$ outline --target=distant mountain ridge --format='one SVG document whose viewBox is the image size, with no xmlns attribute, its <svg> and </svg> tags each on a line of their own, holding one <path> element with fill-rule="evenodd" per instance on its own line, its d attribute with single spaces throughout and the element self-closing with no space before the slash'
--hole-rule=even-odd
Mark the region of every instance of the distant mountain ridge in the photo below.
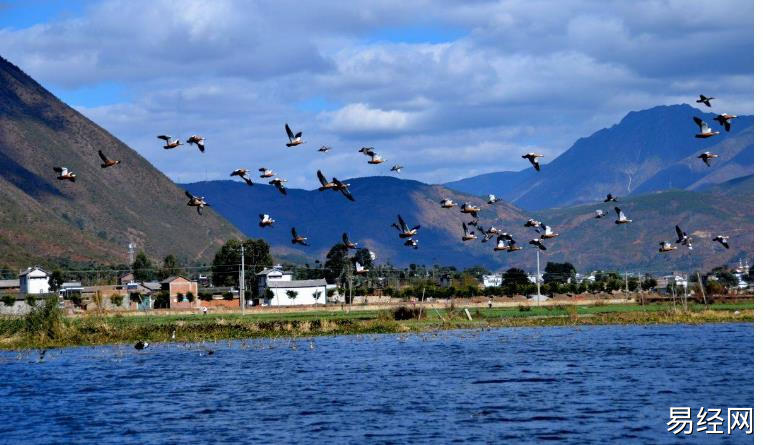
<svg viewBox="0 0 763 445">
<path fill-rule="evenodd" d="M 705 184 L 722 182 L 753 173 L 753 116 L 740 116 L 733 120 L 731 132 L 726 133 L 713 118 L 715 109 L 699 109 L 683 104 L 656 107 L 646 110 L 630 112 L 616 125 L 596 132 L 575 142 L 569 149 L 549 163 L 543 164 L 540 173 L 528 168 L 522 171 L 490 173 L 443 184 L 449 188 L 476 195 L 496 194 L 523 209 L 534 210 L 593 202 L 611 193 L 621 196 L 678 188 L 692 190 Z M 720 135 L 706 139 L 695 139 L 698 128 L 692 119 L 696 115 L 721 131 Z M 720 155 L 708 169 L 696 156 L 703 151 L 711 151 Z"/>
<path fill-rule="evenodd" d="M 127 244 L 131 242 L 157 259 L 171 253 L 186 261 L 211 259 L 219 245 L 229 238 L 240 238 L 243 234 L 211 210 L 202 217 L 186 205 L 187 199 L 179 188 L 141 156 L 75 110 L 66 105 L 11 63 L 0 57 L 0 202 L 0 263 L 19 267 L 47 260 L 62 260 L 84 262 L 127 263 Z M 56 180 L 55 166 L 65 166 L 78 175 L 75 183 Z M 111 158 L 121 160 L 119 165 L 105 169 L 100 168 L 99 148 Z"/>
</svg>

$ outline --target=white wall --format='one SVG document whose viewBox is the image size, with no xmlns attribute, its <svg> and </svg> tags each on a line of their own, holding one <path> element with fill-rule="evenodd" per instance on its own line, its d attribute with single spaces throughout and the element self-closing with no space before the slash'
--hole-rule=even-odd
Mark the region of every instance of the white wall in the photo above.
<svg viewBox="0 0 763 445">
<path fill-rule="evenodd" d="M 49 288 L 48 277 L 46 273 L 37 269 L 35 269 L 24 276 L 20 277 L 20 292 L 26 294 L 44 294 L 49 292 Z"/>
<path fill-rule="evenodd" d="M 317 291 L 321 292 L 321 296 L 317 301 L 318 304 L 326 304 L 326 290 L 325 286 L 321 286 L 317 287 L 293 288 L 269 288 L 274 293 L 274 297 L 265 303 L 271 306 L 311 305 L 316 304 L 316 300 L 313 296 L 313 293 Z M 293 290 L 297 292 L 296 298 L 292 300 L 287 294 L 287 290 Z"/>
</svg>

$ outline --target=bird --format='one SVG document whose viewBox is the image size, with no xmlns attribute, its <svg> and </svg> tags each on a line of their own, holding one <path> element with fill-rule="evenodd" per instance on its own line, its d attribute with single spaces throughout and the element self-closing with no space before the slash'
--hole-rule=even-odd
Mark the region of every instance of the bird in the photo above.
<svg viewBox="0 0 763 445">
<path fill-rule="evenodd" d="M 141 340 L 142 341 L 138 341 L 134 346 L 135 349 L 137 350 L 141 350 L 145 349 L 149 347 L 149 343 L 147 341 Z"/>
<path fill-rule="evenodd" d="M 488 196 L 487 203 L 490 204 L 494 204 L 499 201 L 503 201 L 502 200 L 501 198 L 497 198 L 494 194 L 489 194 Z"/>
<path fill-rule="evenodd" d="M 700 159 L 709 167 L 711 166 L 710 161 L 712 159 L 717 158 L 720 156 L 718 155 L 707 151 L 702 153 L 696 157 Z"/>
<path fill-rule="evenodd" d="M 598 209 L 596 210 L 595 211 L 595 218 L 600 219 L 607 215 L 608 213 L 608 211 L 603 211 L 599 209 Z"/>
<path fill-rule="evenodd" d="M 374 165 L 382 163 L 386 161 L 379 155 L 373 155 L 369 161 L 367 161 L 369 165 L 370 164 L 374 164 Z"/>
<path fill-rule="evenodd" d="M 350 183 L 345 183 L 335 177 L 333 177 L 331 181 L 327 180 L 320 170 L 317 171 L 317 176 L 322 187 L 319 187 L 319 191 L 329 190 L 338 191 L 342 193 L 347 199 L 351 201 L 356 201 L 352 195 L 349 190 Z"/>
<path fill-rule="evenodd" d="M 273 219 L 267 214 L 261 214 L 259 215 L 260 219 L 259 226 L 264 228 L 265 227 L 271 226 L 277 221 Z"/>
<path fill-rule="evenodd" d="M 700 127 L 700 133 L 694 135 L 697 138 L 708 138 L 720 134 L 720 131 L 714 131 L 700 118 L 695 116 L 693 119 L 696 124 Z"/>
<path fill-rule="evenodd" d="M 671 244 L 671 243 L 666 241 L 662 241 L 661 243 L 660 241 L 660 247 L 658 251 L 661 253 L 666 253 L 677 249 L 677 247 L 672 245 Z"/>
<path fill-rule="evenodd" d="M 540 221 L 530 218 L 527 222 L 524 223 L 524 226 L 527 227 L 533 227 L 537 228 L 538 227 L 542 224 Z"/>
<path fill-rule="evenodd" d="M 189 206 L 196 207 L 198 215 L 201 215 L 203 207 L 212 207 L 205 200 L 203 196 L 195 196 L 186 190 L 185 193 L 189 200 L 187 204 Z"/>
<path fill-rule="evenodd" d="M 682 231 L 678 225 L 676 225 L 675 228 L 678 238 L 675 243 L 677 244 L 681 244 L 685 246 L 690 250 L 692 250 L 691 238 L 690 238 L 686 232 Z"/>
<path fill-rule="evenodd" d="M 518 245 L 516 241 L 513 238 L 509 240 L 509 243 L 507 251 L 510 252 L 521 250 L 522 250 L 522 247 Z"/>
<path fill-rule="evenodd" d="M 247 185 L 251 186 L 254 184 L 252 180 L 249 175 L 248 176 L 249 170 L 247 169 L 240 168 L 238 169 L 233 171 L 230 175 L 231 177 L 235 176 L 239 176 L 240 177 L 245 181 Z"/>
<path fill-rule="evenodd" d="M 540 165 L 538 161 L 537 162 L 537 158 L 544 157 L 544 155 L 535 153 L 533 151 L 522 156 L 522 158 L 527 159 L 532 165 L 535 169 L 536 171 L 540 171 Z"/>
<path fill-rule="evenodd" d="M 69 171 L 67 167 L 54 167 L 54 171 L 58 173 L 58 174 L 56 178 L 59 180 L 68 180 L 72 182 L 76 182 L 76 174 L 72 172 Z"/>
<path fill-rule="evenodd" d="M 262 167 L 257 170 L 260 172 L 260 178 L 264 178 L 263 179 L 271 177 L 275 175 L 275 173 L 271 170 L 265 167 Z"/>
<path fill-rule="evenodd" d="M 98 154 L 102 161 L 101 168 L 106 168 L 117 165 L 118 164 L 122 162 L 119 160 L 112 160 L 106 157 L 106 155 L 100 150 L 98 150 Z"/>
<path fill-rule="evenodd" d="M 615 211 L 617 214 L 617 219 L 615 220 L 615 224 L 625 224 L 630 223 L 633 221 L 631 219 L 627 219 L 625 215 L 619 207 L 615 207 Z"/>
<path fill-rule="evenodd" d="M 613 195 L 610 193 L 608 193 L 604 201 L 602 202 L 617 202 L 617 197 Z"/>
<path fill-rule="evenodd" d="M 722 245 L 727 249 L 729 249 L 730 248 L 728 242 L 728 236 L 720 235 L 718 235 L 711 240 L 714 241 L 718 242 Z"/>
<path fill-rule="evenodd" d="M 329 182 L 325 177 L 321 171 L 322 170 L 318 170 L 317 172 L 317 176 L 321 185 L 318 190 L 320 191 L 331 190 L 336 190 L 337 186 L 338 185 L 333 182 Z"/>
<path fill-rule="evenodd" d="M 414 249 L 418 249 L 418 240 L 412 238 L 408 238 L 404 243 L 404 246 L 412 247 Z"/>
<path fill-rule="evenodd" d="M 162 147 L 165 149 L 172 149 L 184 144 L 178 139 L 172 139 L 172 136 L 166 135 L 160 135 L 156 137 L 158 138 L 165 141 L 165 145 Z"/>
<path fill-rule="evenodd" d="M 541 224 L 541 229 L 542 227 L 543 231 L 541 235 L 541 239 L 549 239 L 554 238 L 559 236 L 559 234 L 552 231 L 551 227 L 544 224 Z"/>
<path fill-rule="evenodd" d="M 493 232 L 494 227 L 490 226 L 492 227 L 486 231 L 482 226 L 477 226 L 477 230 L 483 235 L 483 239 L 481 240 L 483 243 L 489 241 L 497 232 L 497 230 Z"/>
<path fill-rule="evenodd" d="M 186 142 L 191 145 L 196 144 L 200 152 L 204 153 L 205 149 L 205 138 L 201 136 L 197 135 L 192 135 Z"/>
<path fill-rule="evenodd" d="M 454 207 L 456 204 L 449 198 L 445 198 L 440 201 L 440 204 L 441 208 L 445 208 L 448 209 Z"/>
<path fill-rule="evenodd" d="M 332 147 L 324 145 L 322 145 L 317 151 L 324 153 L 327 152 L 332 149 Z"/>
<path fill-rule="evenodd" d="M 398 222 L 391 225 L 394 227 L 400 232 L 399 235 L 400 238 L 411 238 L 416 235 L 420 225 L 415 226 L 410 228 L 405 222 L 399 214 L 397 216 Z"/>
<path fill-rule="evenodd" d="M 541 250 L 546 250 L 546 247 L 543 245 L 541 240 L 536 238 L 529 241 L 529 244 L 534 246 Z"/>
<path fill-rule="evenodd" d="M 297 233 L 296 228 L 292 227 L 291 230 L 292 238 L 291 243 L 294 244 L 300 244 L 306 246 L 310 246 L 307 242 L 307 237 L 301 236 L 300 237 Z"/>
<path fill-rule="evenodd" d="M 350 249 L 357 249 L 357 243 L 355 243 L 351 242 L 347 233 L 346 232 L 342 234 L 342 241 L 345 248 Z"/>
<path fill-rule="evenodd" d="M 702 103 L 706 105 L 707 107 L 711 107 L 711 100 L 716 99 L 713 97 L 707 97 L 701 94 L 699 95 L 699 99 L 696 100 L 696 103 Z"/>
<path fill-rule="evenodd" d="M 501 251 L 508 250 L 509 246 L 506 240 L 498 238 L 496 242 L 496 246 L 492 249 L 495 251 Z"/>
<path fill-rule="evenodd" d="M 713 118 L 716 121 L 725 128 L 725 131 L 729 132 L 731 127 L 731 120 L 737 117 L 736 115 L 732 115 L 725 113 L 723 113 Z"/>
<path fill-rule="evenodd" d="M 359 152 L 370 157 L 372 157 L 376 155 L 375 150 L 373 147 L 361 147 L 359 150 Z"/>
<path fill-rule="evenodd" d="M 356 260 L 355 265 L 355 273 L 359 275 L 363 275 L 367 273 L 368 271 L 367 269 L 358 262 Z"/>
<path fill-rule="evenodd" d="M 477 218 L 477 214 L 481 209 L 478 207 L 474 206 L 467 202 L 467 203 L 462 204 L 460 212 L 466 214 L 470 214 L 472 217 Z"/>
<path fill-rule="evenodd" d="M 463 232 L 462 241 L 468 241 L 476 239 L 476 235 L 475 235 L 474 231 L 469 231 L 466 224 L 462 221 L 462 226 Z"/>
<path fill-rule="evenodd" d="M 285 126 L 285 130 L 290 141 L 285 145 L 288 147 L 293 147 L 301 144 L 305 141 L 302 140 L 302 133 L 301 131 L 294 134 L 287 123 Z"/>
<path fill-rule="evenodd" d="M 393 171 L 397 173 L 401 173 L 400 172 L 404 167 L 398 164 L 396 164 L 391 167 L 390 171 Z"/>
<path fill-rule="evenodd" d="M 288 180 L 277 177 L 268 182 L 270 185 L 274 185 L 278 190 L 281 194 L 286 195 L 287 191 L 283 184 L 284 183 Z"/>
</svg>

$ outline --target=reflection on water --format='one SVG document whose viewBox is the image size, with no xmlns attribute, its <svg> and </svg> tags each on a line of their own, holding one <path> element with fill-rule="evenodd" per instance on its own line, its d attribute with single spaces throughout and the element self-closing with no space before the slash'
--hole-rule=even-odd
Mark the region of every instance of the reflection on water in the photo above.
<svg viewBox="0 0 763 445">
<path fill-rule="evenodd" d="M 726 324 L 695 326 L 610 326 L 571 328 L 515 328 L 443 332 L 420 335 L 377 335 L 194 344 L 168 343 L 137 352 L 131 345 L 50 350 L 40 362 L 39 351 L 0 352 L 0 405 L 4 420 L 0 425 L 0 443 L 109 443 L 310 442 L 507 442 L 553 440 L 574 443 L 593 441 L 669 442 L 676 439 L 665 430 L 670 406 L 711 407 L 748 407 L 753 405 L 753 324 Z M 691 442 L 722 439 L 696 433 Z M 722 438 L 751 443 L 751 437 L 736 436 Z"/>
</svg>

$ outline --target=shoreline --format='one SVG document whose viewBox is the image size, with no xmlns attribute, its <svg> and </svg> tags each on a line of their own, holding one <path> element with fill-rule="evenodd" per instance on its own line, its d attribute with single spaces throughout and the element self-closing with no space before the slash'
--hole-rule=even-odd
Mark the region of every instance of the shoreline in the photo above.
<svg viewBox="0 0 763 445">
<path fill-rule="evenodd" d="M 641 305 L 625 304 L 565 305 L 542 306 L 427 308 L 418 319 L 415 314 L 407 314 L 409 319 L 396 319 L 393 310 L 310 311 L 234 314 L 146 314 L 142 315 L 96 314 L 61 318 L 57 323 L 39 332 L 27 332 L 23 318 L 0 317 L 0 350 L 55 348 L 120 344 L 133 344 L 141 339 L 150 343 L 211 341 L 258 338 L 286 338 L 343 335 L 418 333 L 457 329 L 488 329 L 510 327 L 541 327 L 564 326 L 686 324 L 754 322 L 753 302 L 747 303 L 703 305 L 690 304 L 687 311 L 664 304 Z"/>
</svg>

